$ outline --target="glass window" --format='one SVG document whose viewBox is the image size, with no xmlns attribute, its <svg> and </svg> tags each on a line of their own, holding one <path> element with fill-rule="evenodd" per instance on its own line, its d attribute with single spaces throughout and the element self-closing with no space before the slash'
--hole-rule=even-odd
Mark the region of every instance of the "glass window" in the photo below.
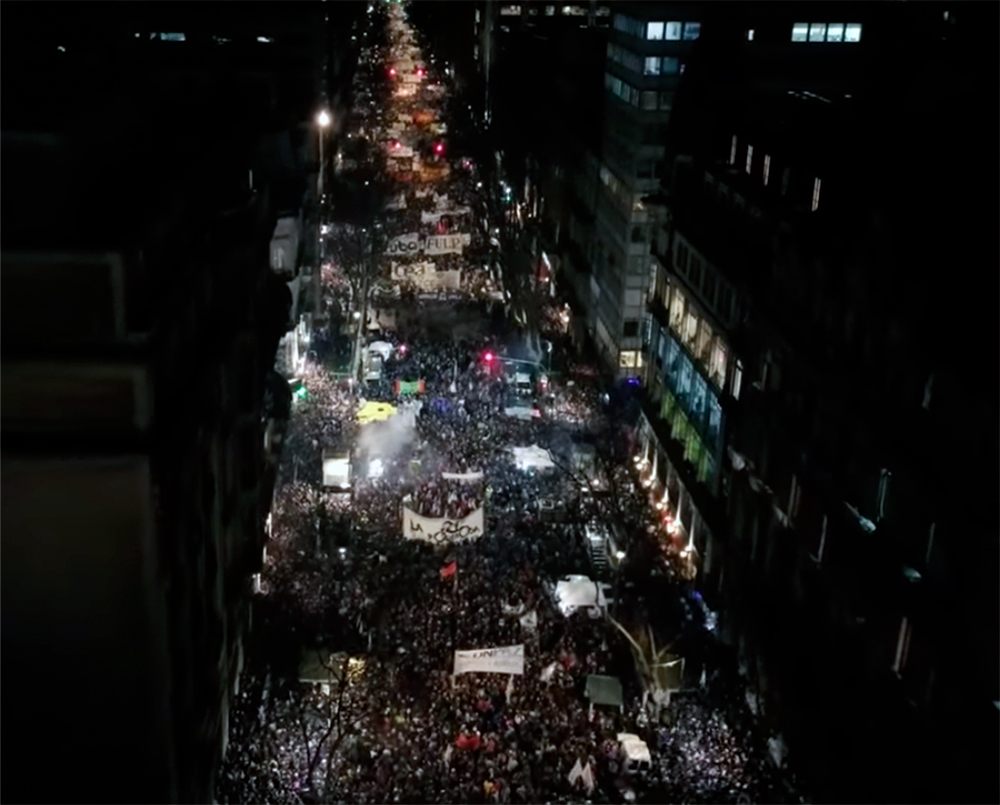
<svg viewBox="0 0 1000 805">
<path fill-rule="evenodd" d="M 844 33 L 844 23 L 832 23 L 828 25 L 826 41 L 829 42 L 836 42 L 838 43 L 843 41 Z"/>
<path fill-rule="evenodd" d="M 713 270 L 706 271 L 703 287 L 703 293 L 705 298 L 713 307 L 715 306 L 716 284 L 716 278 Z"/>
<path fill-rule="evenodd" d="M 682 25 L 678 20 L 674 22 L 667 22 L 665 25 L 664 39 L 674 41 L 681 39 Z"/>
<path fill-rule="evenodd" d="M 808 35 L 808 29 L 809 27 L 807 23 L 794 23 L 791 34 L 791 41 L 796 42 L 803 42 L 807 41 Z"/>
<path fill-rule="evenodd" d="M 658 351 L 661 363 L 665 364 L 667 360 L 669 335 L 667 330 L 660 328 L 658 342 Z"/>
<path fill-rule="evenodd" d="M 676 379 L 676 390 L 677 396 L 682 406 L 686 408 L 690 396 L 693 370 L 692 365 L 688 357 L 684 353 L 679 353 L 678 368 Z"/>
<path fill-rule="evenodd" d="M 656 110 L 657 108 L 658 93 L 654 91 L 645 91 L 641 93 L 641 102 L 640 107 L 644 110 Z"/>
<path fill-rule="evenodd" d="M 845 30 L 844 41 L 850 43 L 855 43 L 861 40 L 862 25 L 858 23 L 846 24 Z"/>
<path fill-rule="evenodd" d="M 678 344 L 674 338 L 671 336 L 667 338 L 666 365 L 670 388 L 673 389 L 676 387 L 676 376 L 679 369 L 679 364 L 681 352 Z"/>
<path fill-rule="evenodd" d="M 811 42 L 822 42 L 825 40 L 826 30 L 826 23 L 810 23 L 808 41 Z"/>
<path fill-rule="evenodd" d="M 708 401 L 708 419 L 706 432 L 708 445 L 714 450 L 718 448 L 718 442 L 721 432 L 722 411 L 721 406 L 714 394 L 710 393 Z"/>
<path fill-rule="evenodd" d="M 770 155 L 765 155 L 763 165 L 763 184 L 767 186 L 769 178 L 770 167 L 771 159 Z"/>
<path fill-rule="evenodd" d="M 733 374 L 731 392 L 733 397 L 738 400 L 740 396 L 743 370 L 742 363 L 739 359 L 737 359 Z"/>
<path fill-rule="evenodd" d="M 703 262 L 699 257 L 692 255 L 690 259 L 690 280 L 693 287 L 700 290 L 702 278 Z"/>
<path fill-rule="evenodd" d="M 638 107 L 639 103 L 639 90 L 633 87 L 628 87 L 629 97 L 629 101 L 632 106 Z"/>
<path fill-rule="evenodd" d="M 672 102 L 674 93 L 669 91 L 659 92 L 659 109 L 669 111 L 672 107 Z"/>
<path fill-rule="evenodd" d="M 555 11 L 555 7 L 553 5 L 549 5 L 545 7 L 545 16 L 554 16 Z"/>
<path fill-rule="evenodd" d="M 684 314 L 684 299 L 682 295 L 675 290 L 671 301 L 670 310 L 670 325 L 676 332 L 680 332 Z"/>
<path fill-rule="evenodd" d="M 684 24 L 683 35 L 683 39 L 686 41 L 690 41 L 697 40 L 700 35 L 700 22 L 689 22 Z"/>
<path fill-rule="evenodd" d="M 664 37 L 664 22 L 649 22 L 647 25 L 646 39 L 651 40 L 662 40 Z"/>
<path fill-rule="evenodd" d="M 679 62 L 677 58 L 673 57 L 663 57 L 661 61 L 661 72 L 665 75 L 676 75 L 679 71 Z"/>
<path fill-rule="evenodd" d="M 665 390 L 664 393 L 661 405 L 660 414 L 660 418 L 668 422 L 674 410 L 675 404 L 675 399 L 673 395 L 669 390 Z"/>
<path fill-rule="evenodd" d="M 620 351 L 620 368 L 635 368 L 636 366 L 637 352 L 634 350 Z"/>
<path fill-rule="evenodd" d="M 705 381 L 701 375 L 696 372 L 693 375 L 691 400 L 690 403 L 690 418 L 693 425 L 699 432 L 703 432 L 706 426 L 705 420 L 705 416 L 707 412 L 707 389 Z"/>
<path fill-rule="evenodd" d="M 720 388 L 724 386 L 726 372 L 727 356 L 727 350 L 721 338 L 717 338 L 713 345 L 713 350 L 710 368 L 710 373 L 713 380 Z"/>
<path fill-rule="evenodd" d="M 714 334 L 710 325 L 704 320 L 700 321 L 696 355 L 699 360 L 708 366 L 711 356 L 711 346 Z"/>
<path fill-rule="evenodd" d="M 688 309 L 686 313 L 684 328 L 684 342 L 687 347 L 693 351 L 695 347 L 698 327 L 698 317 L 692 310 Z"/>
<path fill-rule="evenodd" d="M 752 169 L 753 150 L 753 146 L 748 144 L 747 151 L 746 167 L 745 169 L 747 174 L 750 174 Z"/>
<path fill-rule="evenodd" d="M 660 75 L 660 69 L 661 61 L 659 57 L 646 57 L 644 64 L 644 75 Z"/>
</svg>

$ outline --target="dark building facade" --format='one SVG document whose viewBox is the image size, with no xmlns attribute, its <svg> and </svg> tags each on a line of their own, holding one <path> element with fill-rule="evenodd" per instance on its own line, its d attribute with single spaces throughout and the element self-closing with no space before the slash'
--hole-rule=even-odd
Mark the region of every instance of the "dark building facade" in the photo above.
<svg viewBox="0 0 1000 805">
<path fill-rule="evenodd" d="M 985 159 L 994 178 L 996 122 L 984 119 L 974 97 L 996 83 L 980 61 L 991 10 L 929 5 L 912 8 L 839 4 L 820 22 L 800 23 L 791 5 L 706 30 L 704 53 L 692 63 L 689 95 L 679 98 L 674 148 L 653 249 L 657 270 L 645 331 L 646 404 L 640 438 L 644 471 L 666 505 L 671 539 L 690 561 L 691 577 L 721 611 L 721 630 L 751 684 L 751 704 L 787 745 L 790 759 L 825 801 L 978 799 L 996 797 L 996 781 L 985 771 L 997 750 L 996 566 L 998 542 L 995 506 L 983 505 L 997 485 L 997 386 L 971 365 L 965 347 L 932 325 L 940 309 L 963 309 L 988 342 L 986 365 L 995 365 L 996 340 L 985 305 L 967 297 L 968 290 L 927 281 L 938 264 L 976 264 L 976 255 L 996 248 L 975 224 L 996 215 L 995 187 L 984 203 L 971 178 Z M 929 173 L 914 168 L 916 154 L 938 154 L 948 166 Z M 965 409 L 976 438 L 962 440 L 954 429 Z M 809 20 L 823 19 L 824 6 L 809 5 Z M 992 300 L 994 279 L 977 283 Z"/>
<path fill-rule="evenodd" d="M 322 6 L 302 4 L 298 15 L 264 4 L 224 19 L 180 6 L 110 7 L 105 28 L 94 23 L 95 6 L 68 8 L 55 20 L 38 6 L 5 14 L 3 45 L 23 76 L 6 98 L 4 122 L 2 429 L 5 797 L 22 801 L 210 801 L 216 767 L 226 750 L 229 704 L 236 690 L 252 618 L 253 575 L 261 568 L 273 485 L 274 420 L 287 385 L 272 372 L 278 340 L 294 325 L 286 265 L 275 266 L 273 247 L 277 218 L 308 216 L 315 182 L 315 130 L 309 125 L 325 90 L 327 44 Z M 315 259 L 314 235 L 295 239 L 294 267 Z"/>
</svg>

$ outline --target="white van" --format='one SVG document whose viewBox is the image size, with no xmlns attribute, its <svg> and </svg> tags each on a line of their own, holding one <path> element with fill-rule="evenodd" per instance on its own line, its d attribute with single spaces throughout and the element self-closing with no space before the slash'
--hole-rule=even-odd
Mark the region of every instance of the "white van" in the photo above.
<svg viewBox="0 0 1000 805">
<path fill-rule="evenodd" d="M 620 733 L 616 736 L 619 743 L 619 752 L 623 768 L 626 773 L 631 775 L 650 771 L 651 765 L 651 756 L 647 744 L 636 735 L 629 733 Z"/>
</svg>

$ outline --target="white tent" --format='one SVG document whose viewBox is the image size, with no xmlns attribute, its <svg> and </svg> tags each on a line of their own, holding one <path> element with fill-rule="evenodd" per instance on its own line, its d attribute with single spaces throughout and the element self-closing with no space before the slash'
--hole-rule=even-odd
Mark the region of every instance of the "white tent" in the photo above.
<svg viewBox="0 0 1000 805">
<path fill-rule="evenodd" d="M 526 470 L 533 468 L 538 469 L 549 469 L 555 467 L 548 450 L 537 445 L 533 445 L 528 447 L 514 447 L 513 450 L 515 461 L 519 469 Z"/>
<path fill-rule="evenodd" d="M 557 583 L 555 596 L 558 608 L 565 615 L 569 615 L 575 610 L 581 608 L 603 610 L 606 606 L 606 601 L 604 589 L 607 585 L 602 585 L 584 576 L 568 576 Z"/>
</svg>

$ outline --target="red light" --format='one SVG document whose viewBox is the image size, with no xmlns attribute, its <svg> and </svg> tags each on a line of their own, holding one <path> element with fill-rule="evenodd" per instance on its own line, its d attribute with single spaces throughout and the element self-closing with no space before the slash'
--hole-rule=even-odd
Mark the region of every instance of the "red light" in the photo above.
<svg viewBox="0 0 1000 805">
<path fill-rule="evenodd" d="M 400 143 L 398 141 L 394 141 L 393 143 L 393 147 L 394 149 L 398 149 L 400 147 Z"/>
<path fill-rule="evenodd" d="M 434 150 L 437 154 L 441 154 L 442 153 L 444 149 L 443 144 L 439 143 L 437 143 Z"/>
<path fill-rule="evenodd" d="M 417 71 L 417 75 L 421 77 L 425 76 L 423 75 L 425 74 L 423 69 L 418 69 Z"/>
<path fill-rule="evenodd" d="M 494 360 L 494 355 L 490 352 L 486 352 L 484 356 L 484 359 L 488 362 L 492 362 L 493 358 Z"/>
<path fill-rule="evenodd" d="M 390 68 L 389 72 L 390 76 L 395 77 L 397 73 L 396 72 L 395 68 Z"/>
<path fill-rule="evenodd" d="M 405 355 L 407 348 L 405 344 L 401 345 L 400 344 L 399 350 L 400 354 L 404 354 Z"/>
</svg>

